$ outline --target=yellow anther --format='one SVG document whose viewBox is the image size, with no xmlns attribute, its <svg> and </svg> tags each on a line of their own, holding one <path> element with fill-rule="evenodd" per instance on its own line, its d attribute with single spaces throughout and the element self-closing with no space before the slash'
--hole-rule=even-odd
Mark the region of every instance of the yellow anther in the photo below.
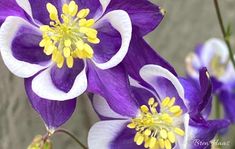
<svg viewBox="0 0 235 149">
<path fill-rule="evenodd" d="M 83 18 L 87 17 L 90 12 L 90 10 L 88 9 L 83 9 L 79 11 L 77 15 L 78 18 Z"/>
<path fill-rule="evenodd" d="M 164 139 L 168 138 L 167 137 L 167 131 L 165 129 L 161 129 L 163 130 L 160 130 L 160 136 Z"/>
<path fill-rule="evenodd" d="M 167 97 L 162 101 L 162 104 L 160 104 L 164 107 L 166 107 L 170 101 L 170 99 L 171 98 Z"/>
<path fill-rule="evenodd" d="M 141 107 L 141 111 L 145 113 L 146 113 L 150 110 L 149 109 L 146 105 L 142 105 Z"/>
<path fill-rule="evenodd" d="M 143 135 L 139 135 L 136 142 L 138 144 L 136 145 L 141 145 L 142 144 L 144 140 L 144 136 Z"/>
<path fill-rule="evenodd" d="M 159 139 L 159 142 L 160 148 L 164 148 L 165 146 L 164 140 L 163 139 Z"/>
<path fill-rule="evenodd" d="M 93 48 L 88 43 L 97 44 L 101 41 L 97 37 L 98 31 L 92 28 L 93 24 L 94 26 L 95 20 L 93 19 L 86 19 L 90 11 L 89 9 L 83 9 L 78 12 L 78 6 L 75 1 L 71 0 L 69 4 L 64 4 L 62 7 L 62 11 L 63 13 L 59 15 L 62 19 L 59 19 L 58 14 L 57 8 L 49 2 L 46 6 L 49 13 L 51 21 L 50 20 L 49 25 L 44 25 L 39 28 L 42 32 L 42 39 L 39 46 L 44 48 L 44 53 L 47 55 L 52 55 L 52 59 L 57 65 L 60 69 L 63 65 L 65 60 L 68 67 L 72 68 L 74 64 L 74 58 L 84 59 L 87 58 L 92 58 L 94 53 Z"/>
<path fill-rule="evenodd" d="M 175 103 L 175 99 L 176 101 L 175 97 L 173 97 L 168 104 L 168 107 L 170 107 L 174 105 Z"/>
<path fill-rule="evenodd" d="M 67 57 L 66 62 L 67 66 L 70 68 L 72 68 L 74 64 L 74 60 L 72 56 L 68 56 L 70 57 Z"/>
<path fill-rule="evenodd" d="M 72 0 L 69 4 L 68 9 L 69 9 L 69 13 L 71 16 L 75 16 L 77 13 L 78 9 L 78 5 L 73 1 Z"/>
<path fill-rule="evenodd" d="M 136 127 L 136 124 L 135 123 L 131 123 L 127 125 L 127 127 L 132 129 Z"/>
<path fill-rule="evenodd" d="M 148 102 L 148 105 L 153 105 L 155 101 L 155 99 L 154 98 L 150 98 Z"/>
<path fill-rule="evenodd" d="M 169 140 L 165 140 L 164 142 L 165 146 L 166 149 L 172 149 L 172 146 Z"/>
<path fill-rule="evenodd" d="M 137 142 L 138 137 L 141 135 L 139 132 L 137 132 L 134 138 L 134 142 Z"/>
<path fill-rule="evenodd" d="M 167 136 L 168 134 L 168 139 L 171 143 L 175 143 L 175 134 L 172 132 L 168 132 Z"/>
<path fill-rule="evenodd" d="M 176 127 L 174 130 L 175 132 L 176 133 L 181 136 L 185 136 L 184 135 L 185 132 L 181 129 Z"/>
<path fill-rule="evenodd" d="M 170 112 L 175 113 L 181 112 L 179 111 L 181 110 L 180 106 L 174 106 L 170 108 Z"/>
<path fill-rule="evenodd" d="M 144 131 L 144 133 L 147 137 L 148 136 L 151 134 L 151 130 L 147 129 Z"/>
<path fill-rule="evenodd" d="M 151 137 L 150 140 L 149 147 L 152 148 L 155 146 L 157 139 L 155 137 Z"/>
</svg>

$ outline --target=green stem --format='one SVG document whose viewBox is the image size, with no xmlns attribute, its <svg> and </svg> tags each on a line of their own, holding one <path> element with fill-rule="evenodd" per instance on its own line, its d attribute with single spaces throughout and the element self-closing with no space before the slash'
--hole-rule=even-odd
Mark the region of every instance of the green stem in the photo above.
<svg viewBox="0 0 235 149">
<path fill-rule="evenodd" d="M 216 119 L 220 119 L 221 117 L 221 110 L 220 103 L 218 95 L 215 95 L 215 115 Z M 218 133 L 216 139 L 220 142 L 222 139 L 221 135 Z M 216 146 L 220 149 L 222 148 L 220 146 Z"/>
<path fill-rule="evenodd" d="M 219 5 L 218 0 L 214 0 L 214 3 L 216 11 L 220 26 L 223 36 L 224 40 L 227 45 L 229 51 L 229 55 L 233 65 L 233 66 L 235 70 L 235 60 L 233 54 L 233 53 L 230 42 L 229 37 L 227 35 L 224 25 L 222 17 L 220 12 L 220 8 Z"/>
<path fill-rule="evenodd" d="M 59 132 L 67 134 L 69 136 L 75 141 L 84 149 L 88 149 L 84 144 L 79 141 L 80 140 L 76 138 L 72 133 L 65 129 L 58 129 L 53 133 L 58 133 Z"/>
</svg>

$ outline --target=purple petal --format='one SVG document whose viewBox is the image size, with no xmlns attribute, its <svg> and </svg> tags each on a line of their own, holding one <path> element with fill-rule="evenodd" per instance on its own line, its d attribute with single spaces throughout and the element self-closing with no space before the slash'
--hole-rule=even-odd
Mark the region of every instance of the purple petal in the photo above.
<svg viewBox="0 0 235 149">
<path fill-rule="evenodd" d="M 156 64 L 161 66 L 167 69 L 176 75 L 176 73 L 173 67 L 157 53 L 148 45 L 144 39 L 136 34 L 136 30 L 134 30 L 128 52 L 123 62 L 124 66 L 125 66 L 126 70 L 131 77 L 139 81 L 141 81 L 142 80 L 140 76 L 139 75 L 139 71 L 144 65 L 151 64 Z"/>
<path fill-rule="evenodd" d="M 29 0 L 29 4 L 30 2 L 33 18 L 35 19 L 43 24 L 49 24 L 50 20 L 48 10 L 47 12 L 46 4 L 49 3 L 53 4 L 56 7 L 59 12 L 60 15 L 61 13 L 62 8 L 62 4 L 61 0 L 42 0 L 35 2 L 35 0 Z"/>
<path fill-rule="evenodd" d="M 147 0 L 138 0 L 138 2 L 135 1 L 137 0 L 130 0 L 126 1 L 120 0 L 111 0 L 111 1 L 107 9 L 107 11 L 118 10 L 122 10 L 126 11 L 129 15 L 131 19 L 133 26 L 134 26 L 140 31 L 139 33 L 143 36 L 150 32 L 157 27 L 163 18 L 163 14 L 161 11 L 160 7 L 157 6 L 153 4 Z"/>
<path fill-rule="evenodd" d="M 66 101 L 52 101 L 45 99 L 41 98 L 35 94 L 32 90 L 32 85 L 31 87 L 33 77 L 26 79 L 25 80 L 25 86 L 26 92 L 28 96 L 29 100 L 32 105 L 32 106 L 38 113 L 41 116 L 45 123 L 48 128 L 48 129 L 53 130 L 56 128 L 60 127 L 62 125 L 71 117 L 73 112 L 74 112 L 76 105 L 76 99 L 74 99 Z"/>
<path fill-rule="evenodd" d="M 51 70 L 51 77 L 54 85 L 61 90 L 65 92 L 69 92 L 73 85 L 76 78 L 81 72 L 84 68 L 85 66 L 83 60 L 81 60 L 75 59 L 73 68 L 68 68 L 66 64 L 64 64 L 62 68 L 59 68 L 55 65 Z"/>
<path fill-rule="evenodd" d="M 89 10 L 90 8 L 90 13 L 88 17 L 89 18 L 93 18 L 97 15 L 101 15 L 102 11 L 102 7 L 100 1 L 98 0 L 75 0 L 75 1 L 78 5 L 79 6 L 79 10 L 88 8 Z"/>
<path fill-rule="evenodd" d="M 229 123 L 229 121 L 225 120 L 212 120 L 208 121 L 204 121 L 203 123 L 201 123 L 190 121 L 190 129 L 191 137 L 193 137 L 189 140 L 193 141 L 190 144 L 192 149 L 204 149 L 209 147 L 210 146 L 210 142 L 221 129 L 224 129 L 228 127 Z M 194 141 L 196 141 L 205 142 L 202 144 L 196 144 L 198 143 Z"/>
<path fill-rule="evenodd" d="M 226 89 L 222 90 L 219 94 L 219 99 L 222 104 L 224 108 L 225 117 L 227 118 L 234 123 L 235 121 L 235 107 L 234 109 L 235 105 L 235 93 L 232 91 L 227 90 L 229 89 Z"/>
<path fill-rule="evenodd" d="M 0 3 L 0 27 L 1 25 L 8 16 L 18 16 L 24 18 L 26 17 L 24 12 L 18 5 L 15 0 L 1 0 Z"/>
<path fill-rule="evenodd" d="M 113 28 L 111 24 L 108 22 L 106 21 L 99 25 L 100 26 L 96 29 L 98 30 L 98 38 L 100 39 L 100 43 L 95 45 L 96 44 L 92 45 L 92 46 L 94 50 L 94 60 L 99 63 L 104 63 L 110 60 L 117 52 L 120 49 L 121 45 L 121 37 L 119 32 Z M 112 41 L 114 42 L 109 42 Z"/>
<path fill-rule="evenodd" d="M 201 68 L 199 74 L 199 80 L 197 80 L 189 78 L 187 79 L 181 78 L 180 81 L 184 88 L 185 92 L 185 96 L 188 101 L 189 107 L 188 109 L 192 116 L 193 115 L 200 115 L 202 111 L 206 113 L 204 113 L 206 115 L 209 115 L 211 108 L 211 104 L 212 100 L 211 96 L 212 90 L 211 80 L 210 79 L 207 75 L 207 69 L 205 68 Z"/>
<path fill-rule="evenodd" d="M 124 116 L 128 116 L 132 117 L 136 115 L 138 108 L 131 94 L 130 88 L 128 80 L 128 77 L 124 69 L 120 66 L 118 66 L 114 68 L 105 70 L 101 70 L 96 67 L 93 64 L 89 63 L 88 64 L 89 69 L 88 74 L 88 91 L 92 92 L 93 93 L 98 94 L 104 97 L 107 101 L 111 108 L 116 112 Z"/>
<path fill-rule="evenodd" d="M 12 42 L 12 52 L 14 57 L 19 60 L 34 64 L 42 64 L 49 61 L 51 58 L 51 57 L 46 55 L 43 51 L 43 48 L 39 47 L 39 42 L 41 41 L 41 37 L 42 38 L 40 33 L 31 27 L 29 26 L 21 26 L 18 30 Z"/>
<path fill-rule="evenodd" d="M 121 132 L 119 132 L 119 133 L 115 139 L 110 143 L 110 149 L 144 149 L 144 145 L 143 144 L 139 146 L 134 142 L 134 138 L 136 131 L 133 129 L 127 128 L 129 127 L 125 127 L 127 124 L 127 122 L 125 126 L 124 124 L 124 127 Z"/>
</svg>

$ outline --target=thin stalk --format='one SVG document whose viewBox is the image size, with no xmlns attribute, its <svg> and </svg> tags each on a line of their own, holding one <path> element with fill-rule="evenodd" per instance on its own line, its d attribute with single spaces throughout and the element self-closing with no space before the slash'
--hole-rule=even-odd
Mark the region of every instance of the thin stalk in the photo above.
<svg viewBox="0 0 235 149">
<path fill-rule="evenodd" d="M 229 55 L 233 65 L 233 66 L 235 70 L 235 60 L 233 54 L 233 52 L 231 46 L 229 37 L 227 35 L 224 25 L 223 20 L 221 14 L 219 5 L 218 0 L 214 0 L 214 3 L 218 19 L 220 26 L 223 36 L 224 40 L 227 45 L 229 51 Z"/>
<path fill-rule="evenodd" d="M 84 144 L 79 141 L 80 140 L 76 138 L 72 133 L 65 129 L 58 129 L 53 133 L 59 133 L 59 132 L 67 134 L 69 136 L 75 141 L 84 149 L 88 149 Z"/>
<path fill-rule="evenodd" d="M 221 108 L 219 99 L 218 95 L 213 96 L 215 97 L 215 115 L 216 119 L 220 119 L 221 117 Z M 216 138 L 218 141 L 219 143 L 222 139 L 222 138 L 220 134 L 218 133 Z M 220 149 L 222 148 L 220 146 L 216 146 Z"/>
</svg>

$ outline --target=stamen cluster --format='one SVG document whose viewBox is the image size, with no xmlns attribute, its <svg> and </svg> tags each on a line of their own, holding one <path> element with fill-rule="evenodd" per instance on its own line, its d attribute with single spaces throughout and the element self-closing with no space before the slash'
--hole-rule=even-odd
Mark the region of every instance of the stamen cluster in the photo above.
<svg viewBox="0 0 235 149">
<path fill-rule="evenodd" d="M 132 122 L 127 125 L 128 128 L 136 130 L 136 134 L 134 138 L 134 143 L 135 141 L 137 145 L 140 145 L 144 143 L 144 148 L 157 149 L 164 148 L 168 149 L 172 149 L 174 143 L 175 143 L 176 139 L 176 135 L 184 136 L 184 130 L 177 126 L 173 126 L 175 125 L 174 120 L 181 116 L 183 112 L 180 106 L 176 105 L 174 105 L 175 103 L 175 98 L 170 99 L 169 97 L 166 97 L 162 102 L 160 106 L 160 112 L 157 111 L 158 104 L 159 103 L 155 102 L 154 98 L 150 98 L 148 102 L 148 106 L 144 105 L 143 104 L 140 108 L 141 114 L 137 117 L 132 119 Z"/>
<path fill-rule="evenodd" d="M 83 9 L 78 12 L 78 6 L 73 0 L 68 4 L 64 4 L 62 10 L 61 18 L 62 22 L 60 20 L 58 16 L 58 12 L 55 6 L 50 3 L 47 3 L 47 9 L 49 13 L 51 21 L 49 25 L 44 25 L 40 27 L 41 32 L 42 30 L 43 38 L 39 45 L 44 48 L 44 53 L 47 55 L 52 55 L 52 59 L 57 65 L 60 69 L 63 65 L 66 58 L 66 63 L 69 68 L 72 68 L 74 64 L 74 58 L 80 58 L 78 59 L 88 58 L 92 58 L 94 53 L 93 48 L 87 43 L 97 44 L 101 41 L 97 37 L 98 31 L 92 28 L 95 22 L 93 18 L 88 20 L 85 18 L 89 15 L 90 9 Z"/>
</svg>

